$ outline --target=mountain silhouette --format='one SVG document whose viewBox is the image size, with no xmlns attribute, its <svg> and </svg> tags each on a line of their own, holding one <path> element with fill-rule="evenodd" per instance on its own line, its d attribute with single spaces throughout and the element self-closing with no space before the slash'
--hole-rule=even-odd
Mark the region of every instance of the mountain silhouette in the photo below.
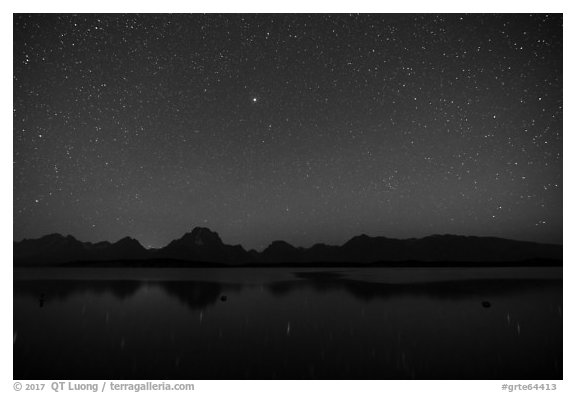
<svg viewBox="0 0 576 393">
<path fill-rule="evenodd" d="M 191 232 L 187 233 L 179 239 L 173 241 L 156 253 L 155 258 L 165 258 L 183 260 L 190 260 L 202 262 L 216 262 L 239 263 L 251 262 L 248 252 L 242 246 L 238 245 L 233 246 L 224 244 L 217 233 L 202 227 L 196 227 Z"/>
<path fill-rule="evenodd" d="M 136 260 L 148 258 L 149 253 L 137 240 L 126 237 L 114 243 L 105 241 L 96 243 L 84 242 L 78 240 L 71 235 L 65 236 L 58 234 L 51 234 L 37 239 L 25 239 L 19 242 L 14 242 L 13 247 L 13 254 L 15 263 L 22 265 L 51 265 L 74 261 L 99 261 L 122 260 Z"/>
<path fill-rule="evenodd" d="M 260 260 L 268 262 L 279 262 L 296 261 L 300 260 L 304 249 L 299 249 L 295 247 L 284 241 L 273 241 L 260 255 Z"/>
<path fill-rule="evenodd" d="M 126 237 L 114 243 L 105 241 L 96 243 L 82 242 L 69 235 L 52 234 L 36 239 L 26 239 L 14 243 L 14 265 L 19 266 L 46 266 L 66 264 L 100 266 L 225 266 L 254 265 L 267 266 L 292 264 L 305 266 L 382 264 L 400 266 L 418 265 L 429 266 L 445 263 L 449 265 L 500 264 L 521 264 L 526 261 L 558 264 L 562 259 L 562 245 L 556 245 L 510 240 L 501 238 L 451 235 L 434 235 L 422 238 L 400 239 L 362 235 L 354 237 L 340 246 L 317 244 L 309 248 L 296 247 L 284 241 L 274 241 L 260 253 L 254 250 L 247 251 L 240 245 L 226 245 L 218 234 L 207 228 L 197 227 L 160 249 L 147 250 L 137 240 Z"/>
</svg>

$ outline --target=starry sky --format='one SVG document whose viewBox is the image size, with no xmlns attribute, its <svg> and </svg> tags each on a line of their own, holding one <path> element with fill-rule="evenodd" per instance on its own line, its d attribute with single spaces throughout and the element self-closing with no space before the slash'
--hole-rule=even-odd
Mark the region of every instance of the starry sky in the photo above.
<svg viewBox="0 0 576 393">
<path fill-rule="evenodd" d="M 562 15 L 265 14 L 117 15 L 14 15 L 13 102 L 14 241 L 59 232 L 86 241 L 117 240 L 127 235 L 136 238 L 146 247 L 161 247 L 198 225 L 217 231 L 225 243 L 260 249 L 278 238 L 302 247 L 321 242 L 338 245 L 359 234 L 404 238 L 449 233 L 562 243 Z"/>
</svg>

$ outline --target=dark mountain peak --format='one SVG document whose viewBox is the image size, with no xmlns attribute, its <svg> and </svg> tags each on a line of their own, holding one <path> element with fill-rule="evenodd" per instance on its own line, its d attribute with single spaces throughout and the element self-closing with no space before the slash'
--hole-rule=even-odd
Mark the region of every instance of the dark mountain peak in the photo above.
<svg viewBox="0 0 576 393">
<path fill-rule="evenodd" d="M 333 245 L 329 245 L 324 243 L 317 243 L 313 245 L 307 250 L 310 251 L 323 250 L 339 248 L 340 246 Z"/>
<path fill-rule="evenodd" d="M 216 232 L 209 229 L 210 228 L 204 227 L 194 227 L 192 231 L 190 232 L 193 234 L 203 233 L 216 234 Z"/>
<path fill-rule="evenodd" d="M 262 253 L 261 255 L 265 261 L 270 262 L 293 262 L 299 259 L 302 250 L 293 246 L 285 241 L 278 240 L 272 242 Z"/>
<path fill-rule="evenodd" d="M 64 235 L 57 233 L 53 233 L 43 236 L 37 240 L 41 240 L 64 239 L 65 237 Z M 28 240 L 30 239 L 26 239 L 24 240 Z M 31 238 L 30 240 L 32 240 Z"/>
<path fill-rule="evenodd" d="M 135 239 L 131 237 L 127 236 L 122 238 L 113 244 L 136 244 L 140 245 L 140 243 Z"/>
<path fill-rule="evenodd" d="M 223 243 L 218 234 L 219 233 L 214 232 L 207 228 L 203 227 L 195 227 L 192 231 L 185 234 L 180 240 L 200 247 L 205 246 L 222 246 Z"/>
<path fill-rule="evenodd" d="M 139 241 L 135 239 L 128 236 L 122 238 L 113 244 L 114 247 L 120 247 L 128 249 L 144 249 L 144 248 L 140 243 Z"/>
<path fill-rule="evenodd" d="M 78 240 L 71 235 L 65 235 L 67 236 L 57 233 L 53 233 L 40 237 L 42 238 L 34 239 L 23 239 L 26 241 L 32 241 L 39 242 L 52 243 L 57 242 L 61 243 L 68 242 L 78 242 Z"/>
<path fill-rule="evenodd" d="M 34 242 L 41 244 L 50 244 L 54 245 L 56 244 L 60 245 L 81 244 L 81 242 L 71 235 L 66 235 L 66 236 L 57 233 L 53 233 L 42 237 L 38 239 L 27 239 L 27 241 Z"/>
<path fill-rule="evenodd" d="M 106 248 L 111 246 L 111 243 L 108 241 L 101 241 L 93 244 L 89 244 L 87 245 L 91 248 L 98 249 Z"/>
<path fill-rule="evenodd" d="M 284 250 L 294 250 L 297 248 L 285 241 L 281 240 L 276 240 L 271 243 L 266 249 L 267 250 L 279 250 L 277 251 Z"/>
<path fill-rule="evenodd" d="M 373 263 L 406 261 L 481 262 L 524 261 L 537 259 L 562 261 L 562 245 L 543 244 L 489 237 L 466 236 L 450 234 L 433 235 L 422 238 L 398 239 L 382 237 L 373 237 L 363 234 L 352 238 L 342 246 L 317 244 L 309 248 L 296 247 L 282 240 L 273 241 L 262 253 L 252 250 L 248 252 L 240 245 L 225 245 L 217 233 L 203 227 L 197 227 L 160 250 L 147 250 L 135 239 L 126 236 L 114 243 L 105 241 L 94 243 L 79 241 L 70 235 L 52 234 L 36 239 L 25 239 L 13 244 L 14 260 L 24 265 L 46 265 L 64 263 L 74 261 L 109 261 L 158 259 L 162 258 L 195 262 L 213 262 L 233 265 L 256 263 Z"/>
<path fill-rule="evenodd" d="M 173 241 L 165 247 L 159 250 L 157 255 L 167 258 L 200 262 L 239 263 L 245 262 L 250 259 L 247 253 L 242 246 L 238 245 L 234 246 L 224 244 L 217 233 L 205 227 L 195 227 L 192 231 L 187 233 L 179 239 Z"/>
<path fill-rule="evenodd" d="M 20 242 L 14 242 L 13 253 L 15 259 L 26 259 L 37 258 L 44 261 L 67 260 L 71 260 L 76 258 L 82 254 L 87 245 L 91 243 L 82 243 L 70 235 L 66 236 L 59 234 L 53 233 L 37 239 L 25 239 Z"/>
<path fill-rule="evenodd" d="M 383 237 L 379 237 L 381 238 L 376 237 L 372 237 L 365 234 L 361 234 L 352 238 L 345 243 L 344 246 L 349 245 L 365 243 L 369 241 L 371 241 L 375 239 L 386 239 Z"/>
<path fill-rule="evenodd" d="M 110 245 L 105 249 L 101 253 L 99 257 L 103 259 L 109 260 L 116 259 L 133 259 L 144 258 L 148 255 L 147 251 L 137 240 L 130 237 L 125 237 Z M 95 257 L 98 259 L 98 256 Z"/>
<path fill-rule="evenodd" d="M 367 235 L 368 234 L 361 234 L 359 235 L 354 237 L 350 240 L 358 239 L 356 240 L 366 240 L 375 238 L 375 237 Z"/>
</svg>

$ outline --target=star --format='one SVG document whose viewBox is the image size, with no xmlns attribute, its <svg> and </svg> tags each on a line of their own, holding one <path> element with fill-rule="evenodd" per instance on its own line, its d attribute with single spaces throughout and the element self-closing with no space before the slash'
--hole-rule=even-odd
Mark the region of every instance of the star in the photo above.
<svg viewBox="0 0 576 393">
<path fill-rule="evenodd" d="M 13 134 L 14 188 L 14 239 L 37 237 L 56 231 L 68 232 L 87 241 L 115 240 L 129 235 L 150 246 L 160 247 L 201 223 L 244 247 L 261 247 L 278 238 L 303 247 L 318 242 L 338 244 L 359 233 L 397 237 L 417 237 L 437 233 L 473 234 L 562 243 L 562 15 L 412 15 L 408 14 L 308 15 L 117 15 L 19 14 L 14 16 Z"/>
</svg>

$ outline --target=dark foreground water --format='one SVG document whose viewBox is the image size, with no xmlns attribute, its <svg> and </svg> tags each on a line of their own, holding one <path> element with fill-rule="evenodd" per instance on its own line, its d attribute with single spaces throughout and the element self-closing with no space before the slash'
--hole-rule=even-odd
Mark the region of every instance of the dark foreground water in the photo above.
<svg viewBox="0 0 576 393">
<path fill-rule="evenodd" d="M 562 379 L 562 268 L 482 268 L 268 269 L 30 269 L 16 270 L 14 277 L 14 379 L 447 379 Z"/>
</svg>

